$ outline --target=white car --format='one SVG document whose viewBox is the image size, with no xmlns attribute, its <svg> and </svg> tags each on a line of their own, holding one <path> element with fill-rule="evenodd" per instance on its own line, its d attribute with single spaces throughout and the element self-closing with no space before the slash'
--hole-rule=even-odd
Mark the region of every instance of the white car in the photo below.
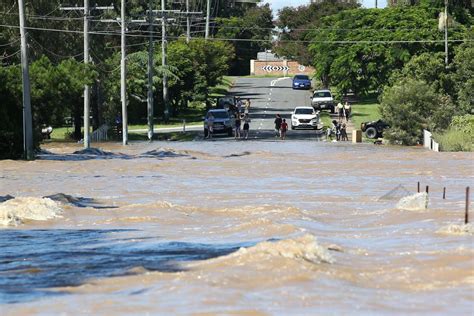
<svg viewBox="0 0 474 316">
<path fill-rule="evenodd" d="M 335 105 L 334 100 L 332 94 L 330 90 L 325 89 L 325 90 L 315 90 L 312 97 L 310 97 L 311 101 L 311 105 L 316 109 L 314 110 L 330 110 L 331 114 L 335 112 Z"/>
<path fill-rule="evenodd" d="M 306 106 L 302 107 L 296 107 L 291 114 L 291 129 L 300 128 L 307 128 L 318 129 L 322 128 L 320 121 L 319 111 L 315 111 L 313 107 Z"/>
</svg>

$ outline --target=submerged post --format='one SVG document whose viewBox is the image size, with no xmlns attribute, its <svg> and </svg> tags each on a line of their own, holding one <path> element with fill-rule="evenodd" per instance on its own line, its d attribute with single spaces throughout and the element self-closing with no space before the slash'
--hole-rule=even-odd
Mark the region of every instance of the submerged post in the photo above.
<svg viewBox="0 0 474 316">
<path fill-rule="evenodd" d="M 425 191 L 428 195 L 429 192 L 429 187 L 427 184 Z"/>
<path fill-rule="evenodd" d="M 420 182 L 417 182 L 417 192 L 420 193 Z"/>
<path fill-rule="evenodd" d="M 446 187 L 443 187 L 443 199 L 446 199 Z"/>
<path fill-rule="evenodd" d="M 468 224 L 469 222 L 469 212 L 470 196 L 469 192 L 470 190 L 470 186 L 466 187 L 466 197 L 465 214 L 465 224 Z"/>
</svg>

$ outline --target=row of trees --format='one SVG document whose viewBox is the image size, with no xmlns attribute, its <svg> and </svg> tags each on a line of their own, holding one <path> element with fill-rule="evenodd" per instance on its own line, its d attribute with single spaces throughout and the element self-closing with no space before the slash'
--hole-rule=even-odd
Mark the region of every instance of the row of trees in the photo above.
<svg viewBox="0 0 474 316">
<path fill-rule="evenodd" d="M 83 87 L 86 83 L 92 86 L 91 105 L 92 124 L 94 128 L 105 122 L 113 122 L 121 113 L 120 90 L 120 37 L 119 26 L 115 23 L 101 23 L 102 19 L 114 19 L 120 16 L 120 0 L 113 0 L 114 10 L 103 11 L 90 9 L 90 32 L 91 62 L 86 69 L 83 63 L 82 11 L 59 11 L 62 1 L 26 1 L 29 52 L 30 57 L 31 96 L 36 146 L 40 140 L 39 131 L 42 125 L 63 126 L 69 121 L 73 122 L 74 130 L 71 136 L 75 139 L 83 138 L 81 131 L 83 111 Z M 156 119 L 160 118 L 164 110 L 162 95 L 162 75 L 166 72 L 168 76 L 171 116 L 186 110 L 193 101 L 210 104 L 210 88 L 218 84 L 224 75 L 249 71 L 248 60 L 260 50 L 268 46 L 268 42 L 254 42 L 242 44 L 241 39 L 270 39 L 273 16 L 269 6 L 256 7 L 251 5 L 239 6 L 228 6 L 224 0 L 220 0 L 212 12 L 215 22 L 211 26 L 212 39 L 206 41 L 202 38 L 204 25 L 195 20 L 192 27 L 192 39 L 188 44 L 184 39 L 186 20 L 181 18 L 168 26 L 168 67 L 161 67 L 161 27 L 154 26 L 154 39 L 155 43 L 153 89 Z M 0 158 L 19 157 L 22 152 L 22 89 L 19 48 L 18 15 L 18 3 L 14 0 L 5 0 L 0 5 L 0 45 L 2 57 L 0 61 Z M 142 123 L 146 121 L 147 69 L 148 47 L 148 25 L 130 24 L 128 28 L 127 46 L 127 75 L 128 111 L 130 123 Z M 150 0 L 129 0 L 127 4 L 127 18 L 139 19 L 144 17 L 149 6 Z M 206 11 L 202 1 L 190 1 L 190 11 Z M 167 9 L 184 10 L 184 3 L 167 1 Z M 111 0 L 97 0 L 93 5 L 110 6 Z M 161 0 L 152 0 L 152 7 L 160 9 Z M 67 5 L 82 7 L 83 1 L 77 0 Z"/>
</svg>

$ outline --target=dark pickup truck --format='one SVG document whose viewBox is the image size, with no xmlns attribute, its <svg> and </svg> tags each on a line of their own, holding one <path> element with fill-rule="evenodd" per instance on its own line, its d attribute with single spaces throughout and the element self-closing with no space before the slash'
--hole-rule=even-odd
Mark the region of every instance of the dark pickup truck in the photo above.
<svg viewBox="0 0 474 316">
<path fill-rule="evenodd" d="M 361 123 L 361 128 L 362 132 L 364 132 L 367 138 L 372 139 L 378 138 L 383 136 L 383 132 L 386 128 L 390 127 L 387 123 L 380 119 L 376 121 L 365 122 Z"/>
</svg>

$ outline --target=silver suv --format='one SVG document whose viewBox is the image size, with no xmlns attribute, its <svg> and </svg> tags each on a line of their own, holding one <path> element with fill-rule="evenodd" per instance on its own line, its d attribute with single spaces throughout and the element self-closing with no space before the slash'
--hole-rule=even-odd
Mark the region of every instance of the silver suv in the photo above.
<svg viewBox="0 0 474 316">
<path fill-rule="evenodd" d="M 210 109 L 207 113 L 204 119 L 204 136 L 207 137 L 209 133 L 208 128 L 208 120 L 211 113 L 213 117 L 213 134 L 223 133 L 227 133 L 229 137 L 233 135 L 233 129 L 235 125 L 235 120 L 230 114 L 230 112 L 225 109 Z"/>
<path fill-rule="evenodd" d="M 320 90 L 315 90 L 312 97 L 310 97 L 311 101 L 311 104 L 315 110 L 324 110 L 322 109 L 330 110 L 332 114 L 333 113 L 335 112 L 335 106 L 333 97 L 331 91 L 327 89 L 324 89 Z"/>
</svg>

